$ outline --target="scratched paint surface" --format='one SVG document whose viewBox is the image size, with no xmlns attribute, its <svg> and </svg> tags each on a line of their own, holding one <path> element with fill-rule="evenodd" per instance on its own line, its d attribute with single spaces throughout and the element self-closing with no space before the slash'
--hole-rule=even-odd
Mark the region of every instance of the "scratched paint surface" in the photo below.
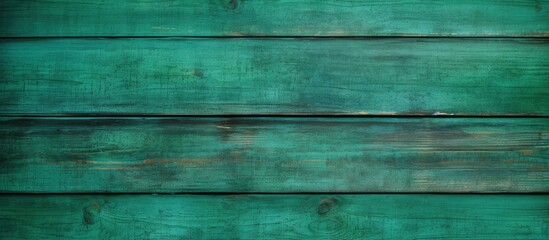
<svg viewBox="0 0 549 240">
<path fill-rule="evenodd" d="M 4 149 L 3 154 L 0 188 L 5 191 L 34 192 L 241 192 L 479 192 L 542 192 L 547 190 L 549 175 L 548 167 L 549 127 L 547 119 L 519 118 L 508 119 L 492 118 L 235 118 L 95 118 L 84 119 L 60 118 L 18 119 L 8 118 L 0 122 L 0 146 Z"/>
</svg>

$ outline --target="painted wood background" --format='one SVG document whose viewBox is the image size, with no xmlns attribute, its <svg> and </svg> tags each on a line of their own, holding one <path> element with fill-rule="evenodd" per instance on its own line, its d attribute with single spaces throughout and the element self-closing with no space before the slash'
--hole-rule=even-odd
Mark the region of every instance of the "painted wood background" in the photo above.
<svg viewBox="0 0 549 240">
<path fill-rule="evenodd" d="M 0 0 L 0 239 L 549 239 L 549 0 L 430 1 L 412 0 L 211 0 L 205 1 L 55 0 Z"/>
</svg>

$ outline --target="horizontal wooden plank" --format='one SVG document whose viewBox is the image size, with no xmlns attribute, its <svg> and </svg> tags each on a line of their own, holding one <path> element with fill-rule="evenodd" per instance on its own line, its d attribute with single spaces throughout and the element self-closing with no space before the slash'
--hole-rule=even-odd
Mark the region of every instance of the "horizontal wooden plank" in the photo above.
<svg viewBox="0 0 549 240">
<path fill-rule="evenodd" d="M 299 192 L 544 192 L 549 190 L 549 119 L 519 118 L 508 119 L 460 118 L 213 118 L 124 118 L 120 119 L 96 118 L 39 118 L 35 119 L 3 119 L 0 123 L 0 146 L 1 150 L 0 191 L 31 192 Z"/>
<path fill-rule="evenodd" d="M 12 239 L 547 239 L 549 235 L 549 197 L 545 195 L 336 195 L 226 195 L 219 196 L 191 195 L 113 195 L 11 196 L 1 195 L 0 200 L 0 231 L 5 238 Z"/>
<path fill-rule="evenodd" d="M 314 0 L 255 0 L 251 1 L 235 0 L 188 1 L 182 0 L 159 1 L 111 0 L 102 1 L 84 0 L 41 1 L 21 0 L 2 0 L 0 4 L 0 36 L 180 36 L 407 36 L 411 35 L 434 36 L 549 36 L 549 1 L 545 0 L 486 0 L 482 1 L 470 0 L 429 1 L 419 0 L 393 0 L 389 1 L 377 0 L 325 0 L 320 3 Z"/>
<path fill-rule="evenodd" d="M 404 114 L 511 115 L 518 114 L 547 116 L 549 112 L 549 66 L 547 62 L 549 47 L 546 39 L 371 39 L 363 40 L 319 39 L 201 39 L 168 38 L 164 39 L 6 39 L 0 40 L 0 90 L 0 114 L 70 114 L 93 113 L 132 114 L 358 114 Z"/>
</svg>

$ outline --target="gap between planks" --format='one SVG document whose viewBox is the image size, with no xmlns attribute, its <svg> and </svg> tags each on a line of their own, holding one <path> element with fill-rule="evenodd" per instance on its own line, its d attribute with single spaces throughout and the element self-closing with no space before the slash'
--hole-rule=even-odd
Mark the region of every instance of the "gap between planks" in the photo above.
<svg viewBox="0 0 549 240">
<path fill-rule="evenodd" d="M 0 191 L 0 196 L 6 196 L 10 195 L 15 196 L 54 196 L 87 195 L 207 195 L 212 196 L 251 195 L 523 195 L 527 196 L 530 195 L 534 196 L 541 195 L 549 195 L 549 192 L 545 191 L 525 192 L 498 192 L 482 191 L 460 192 L 415 192 L 411 191 L 397 192 L 360 192 L 356 191 L 348 192 L 329 191 L 319 192 L 302 192 L 298 191 L 280 192 L 103 192 L 99 191 L 81 192 L 12 192 Z"/>
<path fill-rule="evenodd" d="M 251 114 L 214 114 L 210 115 L 204 114 L 197 115 L 193 114 L 188 115 L 176 114 L 111 114 L 107 113 L 103 114 L 97 114 L 92 114 L 10 114 L 0 114 L 0 118 L 41 118 L 45 119 L 52 118 L 118 118 L 122 119 L 141 118 L 151 118 L 155 119 L 168 118 L 249 118 L 320 118 L 484 118 L 488 119 L 493 118 L 537 118 L 544 119 L 549 118 L 549 116 L 522 114 L 512 115 L 470 115 L 448 114 L 443 113 L 409 115 L 391 115 L 369 114 L 343 114 L 339 113 L 329 114 Z"/>
<path fill-rule="evenodd" d="M 6 36 L 0 37 L 0 39 L 135 39 L 176 39 L 180 38 L 185 39 L 343 39 L 350 40 L 354 39 L 358 40 L 381 39 L 428 39 L 432 38 L 439 39 L 549 39 L 549 36 L 484 36 L 480 35 L 472 36 L 443 36 L 421 35 L 392 36 L 388 35 L 384 36 L 313 36 L 308 35 L 298 36 L 289 36 L 291 35 L 283 36 L 192 36 L 188 35 L 170 36 L 110 36 L 107 35 L 103 36 Z"/>
</svg>

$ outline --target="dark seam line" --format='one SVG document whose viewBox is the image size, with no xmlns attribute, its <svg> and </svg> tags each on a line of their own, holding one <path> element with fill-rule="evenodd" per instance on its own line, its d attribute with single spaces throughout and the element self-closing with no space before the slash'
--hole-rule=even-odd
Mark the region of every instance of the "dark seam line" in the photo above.
<svg viewBox="0 0 549 240">
<path fill-rule="evenodd" d="M 167 39 L 172 38 L 177 39 L 181 38 L 196 39 L 355 39 L 359 40 L 364 39 L 364 40 L 371 39 L 388 39 L 392 38 L 415 39 L 425 39 L 434 38 L 449 39 L 453 38 L 458 39 L 503 39 L 549 39 L 549 36 L 543 35 L 545 36 L 447 36 L 425 35 L 420 35 L 416 36 L 412 35 L 408 36 L 334 36 L 293 36 L 289 35 L 271 36 L 256 36 L 252 35 L 248 36 L 187 36 L 183 35 L 179 36 L 176 35 L 172 36 L 12 36 L 14 37 L 6 36 L 0 37 L 0 39 L 133 39 L 131 38 L 140 39 Z"/>
<path fill-rule="evenodd" d="M 529 115 L 418 115 L 379 115 L 373 114 L 369 115 L 353 114 L 272 114 L 230 114 L 200 115 L 158 114 L 66 114 L 54 115 L 56 114 L 49 115 L 45 114 L 27 115 L 0 115 L 0 118 L 532 118 L 549 119 L 549 116 Z"/>
<path fill-rule="evenodd" d="M 59 196 L 66 195 L 549 195 L 549 192 L 539 192 L 535 191 L 531 192 L 498 192 L 482 191 L 460 192 L 412 192 L 408 191 L 400 192 L 341 192 L 334 191 L 330 192 L 300 192 L 296 191 L 282 192 L 101 192 L 99 191 L 83 192 L 11 192 L 1 191 L 0 196 L 5 195 L 61 195 Z"/>
</svg>

